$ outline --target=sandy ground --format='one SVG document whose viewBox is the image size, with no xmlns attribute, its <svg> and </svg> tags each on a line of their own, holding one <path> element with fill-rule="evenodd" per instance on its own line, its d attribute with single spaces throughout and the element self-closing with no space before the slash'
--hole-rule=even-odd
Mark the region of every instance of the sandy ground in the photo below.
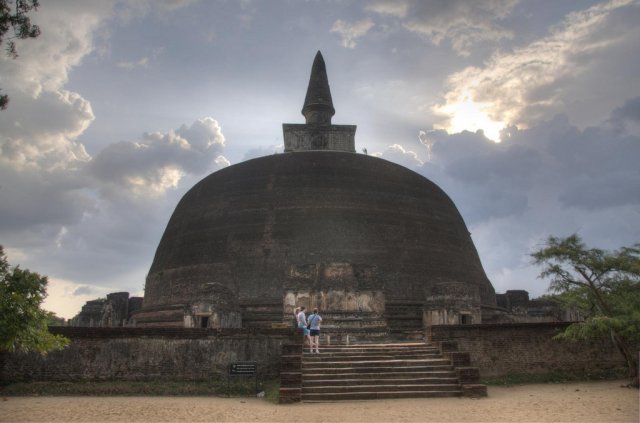
<svg viewBox="0 0 640 423">
<path fill-rule="evenodd" d="M 440 422 L 639 422 L 639 390 L 621 387 L 625 381 L 608 381 L 585 383 L 524 385 L 511 387 L 489 387 L 489 397 L 480 399 L 458 398 L 430 399 L 412 399 L 283 405 L 276 405 L 257 398 L 163 397 L 7 397 L 0 400 L 0 421 L 5 422 L 289 422 Z"/>
</svg>

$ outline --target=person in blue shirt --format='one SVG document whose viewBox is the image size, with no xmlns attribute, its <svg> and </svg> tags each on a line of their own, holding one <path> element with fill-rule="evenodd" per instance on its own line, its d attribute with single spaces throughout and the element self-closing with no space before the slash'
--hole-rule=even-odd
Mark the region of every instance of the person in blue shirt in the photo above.
<svg viewBox="0 0 640 423">
<path fill-rule="evenodd" d="M 319 353 L 319 343 L 320 329 L 320 325 L 322 321 L 322 317 L 318 313 L 318 309 L 314 307 L 313 314 L 308 317 L 308 323 L 310 327 L 310 352 Z M 313 350 L 315 345 L 315 351 Z"/>
</svg>

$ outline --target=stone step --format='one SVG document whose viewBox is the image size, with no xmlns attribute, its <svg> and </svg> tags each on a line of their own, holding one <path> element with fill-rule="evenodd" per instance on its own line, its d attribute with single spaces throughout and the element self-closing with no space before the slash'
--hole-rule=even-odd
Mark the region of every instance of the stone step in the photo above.
<svg viewBox="0 0 640 423">
<path fill-rule="evenodd" d="M 299 394 L 303 402 L 329 402 L 347 400 L 368 400 L 383 399 L 469 396 L 470 385 L 462 385 L 457 371 L 449 358 L 444 358 L 438 349 L 432 345 L 417 340 L 413 342 L 403 342 L 321 346 L 321 353 L 303 352 L 301 359 Z"/>
<path fill-rule="evenodd" d="M 329 373 L 325 372 L 321 373 L 304 373 L 304 381 L 312 382 L 318 380 L 324 380 L 328 379 L 335 380 L 341 379 L 350 380 L 366 380 L 377 379 L 381 380 L 392 379 L 415 378 L 437 378 L 444 379 L 457 378 L 456 372 L 452 370 L 418 371 L 395 371 L 393 370 L 385 372 L 347 372 Z"/>
<path fill-rule="evenodd" d="M 403 350 L 397 350 L 393 349 L 387 350 L 380 349 L 370 350 L 356 350 L 348 351 L 340 350 L 320 345 L 319 349 L 321 354 L 326 355 L 340 356 L 349 357 L 358 355 L 362 355 L 366 356 L 371 355 L 396 355 L 400 356 L 405 355 L 440 355 L 439 350 L 429 348 L 425 348 L 413 351 L 409 349 Z M 304 346 L 303 351 L 303 357 L 313 356 L 318 353 L 311 353 L 308 346 Z"/>
<path fill-rule="evenodd" d="M 337 355 L 371 354 L 412 354 L 439 353 L 438 349 L 430 347 L 418 347 L 414 349 L 408 348 L 396 348 L 384 349 L 380 348 L 372 349 L 353 349 L 349 350 L 323 345 L 319 346 L 320 351 L 324 353 L 329 353 Z M 304 353 L 309 354 L 308 345 L 304 345 Z"/>
<path fill-rule="evenodd" d="M 303 375 L 303 379 L 309 374 L 327 374 L 350 373 L 402 373 L 417 373 L 437 371 L 452 371 L 454 367 L 449 364 L 441 364 L 443 365 L 419 366 L 387 366 L 383 367 L 379 366 L 363 367 L 342 367 L 338 368 L 334 367 L 329 367 L 325 368 L 319 367 L 306 367 L 302 369 Z"/>
<path fill-rule="evenodd" d="M 345 378 L 336 378 L 336 375 L 331 375 L 331 379 L 325 374 L 324 378 L 312 379 L 305 377 L 302 386 L 304 388 L 310 387 L 345 386 L 357 386 L 364 385 L 371 386 L 373 382 L 383 385 L 454 385 L 458 386 L 458 378 L 454 376 L 448 377 L 414 377 L 413 374 L 408 374 L 403 377 L 398 376 L 387 378 L 355 378 L 351 377 Z"/>
<path fill-rule="evenodd" d="M 424 347 L 406 348 L 395 347 L 387 348 L 357 348 L 337 347 L 320 344 L 320 351 L 324 353 L 340 354 L 344 355 L 355 354 L 371 354 L 375 353 L 382 354 L 390 354 L 395 353 L 400 354 L 407 353 L 411 354 L 418 353 L 439 353 L 439 349 L 432 347 L 422 346 Z M 305 353 L 308 353 L 308 346 L 305 346 Z"/>
<path fill-rule="evenodd" d="M 316 354 L 305 354 L 303 357 L 303 362 L 327 362 L 334 361 L 332 362 L 343 361 L 373 361 L 394 360 L 398 359 L 405 360 L 432 359 L 436 359 L 441 357 L 440 354 L 435 353 L 413 354 L 409 353 L 383 354 L 377 354 L 373 353 L 369 354 L 355 354 L 341 355 L 330 353 L 320 353 Z"/>
<path fill-rule="evenodd" d="M 374 343 L 358 344 L 344 345 L 340 345 L 341 348 L 348 349 L 360 349 L 383 348 L 395 348 L 393 347 L 402 348 L 408 348 L 423 347 L 427 346 L 434 347 L 433 345 L 422 342 L 397 342 L 393 343 Z"/>
<path fill-rule="evenodd" d="M 369 392 L 355 392 L 333 393 L 303 393 L 301 397 L 303 402 L 331 402 L 347 400 L 373 400 L 388 399 L 411 398 L 430 398 L 455 397 L 463 395 L 461 391 L 408 391 L 380 392 L 373 390 Z"/>
<path fill-rule="evenodd" d="M 442 358 L 409 359 L 398 359 L 376 360 L 362 360 L 340 361 L 306 361 L 303 357 L 302 366 L 303 369 L 312 367 L 315 368 L 332 368 L 355 367 L 387 367 L 398 366 L 402 367 L 407 366 L 429 366 L 446 365 L 451 364 L 449 360 Z"/>
<path fill-rule="evenodd" d="M 368 385 L 349 385 L 345 386 L 335 385 L 324 386 L 302 387 L 302 394 L 325 393 L 332 393 L 330 394 L 341 393 L 378 392 L 402 392 L 406 391 L 421 392 L 444 391 L 460 391 L 460 384 L 370 384 Z"/>
</svg>

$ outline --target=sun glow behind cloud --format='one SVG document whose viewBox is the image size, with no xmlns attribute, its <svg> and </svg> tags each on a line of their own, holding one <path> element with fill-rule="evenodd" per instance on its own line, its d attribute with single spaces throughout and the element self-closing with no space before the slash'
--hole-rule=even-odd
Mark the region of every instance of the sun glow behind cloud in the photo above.
<svg viewBox="0 0 640 423">
<path fill-rule="evenodd" d="M 474 102 L 467 94 L 457 101 L 446 104 L 442 106 L 436 106 L 432 109 L 437 113 L 448 117 L 446 124 L 435 125 L 435 129 L 443 129 L 450 133 L 458 133 L 467 130 L 473 132 L 482 130 L 487 138 L 495 142 L 500 142 L 500 131 L 507 125 L 503 122 L 495 121 L 489 117 L 488 110 L 490 103 Z"/>
</svg>

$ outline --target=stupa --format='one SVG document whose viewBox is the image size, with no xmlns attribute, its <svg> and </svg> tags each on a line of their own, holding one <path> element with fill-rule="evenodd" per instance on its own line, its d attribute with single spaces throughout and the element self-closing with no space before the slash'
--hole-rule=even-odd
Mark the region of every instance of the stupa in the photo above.
<svg viewBox="0 0 640 423">
<path fill-rule="evenodd" d="M 452 200 L 433 182 L 399 164 L 355 152 L 355 125 L 332 125 L 334 109 L 323 56 L 318 52 L 315 58 L 302 111 L 306 124 L 283 124 L 285 153 L 249 160 L 212 173 L 187 192 L 176 207 L 159 244 L 146 281 L 143 308 L 133 316 L 137 326 L 175 326 L 229 328 L 271 327 L 275 324 L 290 323 L 294 306 L 318 307 L 323 315 L 323 333 L 336 332 L 380 338 L 394 333 L 421 330 L 428 325 L 481 323 L 483 309 L 496 306 L 496 294 L 484 271 L 466 225 Z"/>
</svg>

